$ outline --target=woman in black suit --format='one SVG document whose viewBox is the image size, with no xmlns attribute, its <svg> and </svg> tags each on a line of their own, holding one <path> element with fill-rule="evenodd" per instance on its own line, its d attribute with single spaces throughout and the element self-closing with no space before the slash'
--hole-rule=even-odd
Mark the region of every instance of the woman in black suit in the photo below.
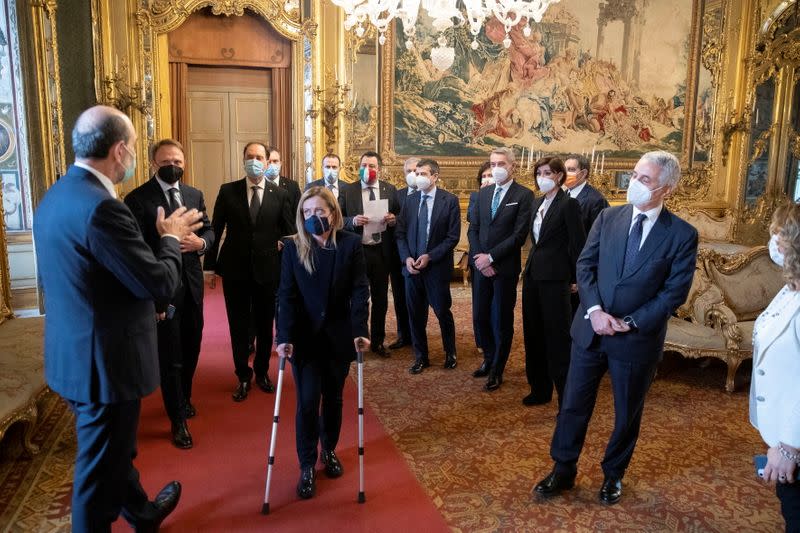
<svg viewBox="0 0 800 533">
<path fill-rule="evenodd" d="M 571 344 L 570 334 L 571 314 L 570 292 L 576 288 L 576 263 L 586 239 L 579 203 L 561 189 L 566 176 L 564 164 L 557 158 L 542 158 L 535 163 L 534 170 L 538 189 L 544 194 L 535 200 L 531 237 L 531 248 L 523 274 L 522 304 L 523 308 L 523 327 L 526 357 L 526 375 L 532 392 L 522 400 L 525 406 L 549 403 L 555 385 L 560 407 L 569 364 Z"/>
<path fill-rule="evenodd" d="M 487 160 L 479 169 L 477 176 L 477 182 L 478 190 L 485 186 L 494 185 L 494 179 L 492 175 L 490 163 Z M 476 346 L 478 352 L 483 354 L 482 343 L 480 335 L 480 329 L 477 322 L 477 312 L 474 307 L 478 300 L 475 296 L 475 284 L 473 281 L 472 286 L 473 318 L 473 329 Z M 469 225 L 478 215 L 475 211 L 477 204 L 478 191 L 475 191 L 470 194 L 466 216 L 466 220 Z M 470 279 L 475 280 L 475 269 L 473 257 L 472 259 L 473 254 L 470 250 L 468 253 L 468 266 L 470 270 Z"/>
<path fill-rule="evenodd" d="M 321 460 L 327 476 L 333 478 L 342 476 L 343 468 L 335 453 L 342 421 L 342 396 L 345 380 L 356 351 L 366 351 L 369 347 L 367 322 L 368 314 L 369 287 L 360 236 L 342 231 L 343 219 L 338 203 L 330 191 L 323 187 L 311 187 L 301 197 L 296 216 L 298 232 L 284 241 L 280 286 L 278 295 L 277 352 L 291 361 L 294 379 L 297 388 L 296 443 L 301 472 L 296 494 L 303 499 L 311 498 L 315 492 L 315 466 L 318 455 L 318 441 L 321 445 Z"/>
</svg>

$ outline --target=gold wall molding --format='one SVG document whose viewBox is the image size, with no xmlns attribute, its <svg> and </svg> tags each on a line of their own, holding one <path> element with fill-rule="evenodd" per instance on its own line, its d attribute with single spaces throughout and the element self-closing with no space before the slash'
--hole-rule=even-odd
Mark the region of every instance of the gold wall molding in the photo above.
<svg viewBox="0 0 800 533">
<path fill-rule="evenodd" d="M 171 135 L 169 73 L 166 34 L 179 26 L 193 13 L 201 8 L 210 7 L 213 14 L 223 16 L 241 16 L 248 10 L 263 18 L 281 35 L 291 41 L 292 71 L 292 110 L 293 122 L 298 125 L 303 121 L 303 88 L 304 42 L 313 39 L 317 25 L 309 20 L 301 21 L 301 13 L 296 9 L 287 10 L 283 1 L 273 0 L 91 0 L 95 65 L 95 92 L 99 102 L 111 105 L 118 103 L 129 104 L 125 110 L 130 116 L 140 138 L 137 149 L 140 162 L 148 160 L 147 147 L 157 139 Z M 298 177 L 303 174 L 304 139 L 300 127 L 293 130 L 293 150 L 292 167 Z M 139 165 L 136 178 L 123 189 L 128 190 L 146 181 L 146 165 Z M 115 94 L 128 96 L 126 100 L 115 100 Z M 107 87 L 110 80 L 114 80 L 111 95 Z M 314 58 L 314 47 L 311 43 L 311 57 Z"/>
<path fill-rule="evenodd" d="M 8 257 L 7 238 L 2 197 L 2 187 L 0 187 L 0 324 L 13 317 L 11 297 L 10 274 L 10 269 Z"/>
</svg>

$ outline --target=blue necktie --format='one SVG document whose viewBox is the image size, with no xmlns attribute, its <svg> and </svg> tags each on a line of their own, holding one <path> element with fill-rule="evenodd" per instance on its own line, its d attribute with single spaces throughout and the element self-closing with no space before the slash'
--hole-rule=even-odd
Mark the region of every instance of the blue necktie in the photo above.
<svg viewBox="0 0 800 533">
<path fill-rule="evenodd" d="M 640 248 L 643 232 L 643 222 L 647 217 L 644 213 L 640 213 L 637 217 L 628 237 L 623 268 L 623 275 L 627 273 L 634 264 Z"/>
<path fill-rule="evenodd" d="M 428 207 L 427 200 L 431 197 L 428 195 L 422 195 L 419 209 L 418 218 L 417 239 L 416 246 L 417 258 L 426 252 L 427 246 L 427 229 L 429 216 L 428 211 Z"/>
<path fill-rule="evenodd" d="M 491 207 L 491 214 L 493 220 L 499 207 L 501 194 L 501 187 L 496 187 L 495 193 L 493 199 Z"/>
</svg>

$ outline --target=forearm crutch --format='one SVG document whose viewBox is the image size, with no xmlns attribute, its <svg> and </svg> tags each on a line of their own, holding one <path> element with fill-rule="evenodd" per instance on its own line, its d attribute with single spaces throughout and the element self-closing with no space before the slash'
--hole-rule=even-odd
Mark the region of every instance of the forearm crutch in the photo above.
<svg viewBox="0 0 800 533">
<path fill-rule="evenodd" d="M 357 351 L 357 358 L 358 396 L 358 443 L 359 465 L 359 483 L 358 502 L 363 503 L 366 501 L 364 489 L 364 423 L 363 418 L 364 414 L 363 401 L 363 371 L 364 355 L 362 351 Z"/>
<path fill-rule="evenodd" d="M 265 515 L 270 513 L 269 499 L 272 474 L 274 463 L 277 434 L 278 433 L 279 415 L 286 356 L 279 356 L 279 368 L 275 400 L 272 429 L 270 442 L 264 502 L 262 508 L 261 513 Z"/>
</svg>

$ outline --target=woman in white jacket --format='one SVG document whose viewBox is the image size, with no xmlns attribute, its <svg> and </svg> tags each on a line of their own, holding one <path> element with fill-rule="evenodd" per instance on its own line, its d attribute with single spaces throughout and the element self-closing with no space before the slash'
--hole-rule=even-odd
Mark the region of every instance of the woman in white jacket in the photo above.
<svg viewBox="0 0 800 533">
<path fill-rule="evenodd" d="M 800 205 L 792 204 L 777 208 L 770 227 L 771 238 L 769 243 L 770 255 L 774 262 L 783 268 L 787 283 L 756 321 L 753 333 L 754 356 L 750 400 L 750 419 L 768 446 L 767 461 L 763 476 L 764 481 L 777 484 L 776 491 L 788 532 L 800 532 L 800 484 L 797 467 L 800 460 L 800 355 Z"/>
</svg>

